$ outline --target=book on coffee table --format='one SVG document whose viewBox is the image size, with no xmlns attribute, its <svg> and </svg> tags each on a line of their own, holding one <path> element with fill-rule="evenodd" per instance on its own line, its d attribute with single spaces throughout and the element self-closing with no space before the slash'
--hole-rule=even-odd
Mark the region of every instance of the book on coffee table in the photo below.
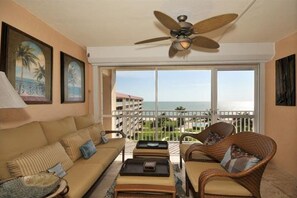
<svg viewBox="0 0 297 198">
<path fill-rule="evenodd" d="M 154 172 L 156 169 L 156 161 L 145 161 L 143 165 L 143 171 L 145 171 Z"/>
</svg>

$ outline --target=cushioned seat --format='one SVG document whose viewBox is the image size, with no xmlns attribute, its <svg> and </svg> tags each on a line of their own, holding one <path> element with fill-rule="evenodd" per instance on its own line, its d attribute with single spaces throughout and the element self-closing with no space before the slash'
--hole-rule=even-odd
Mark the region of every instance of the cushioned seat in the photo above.
<svg viewBox="0 0 297 198">
<path fill-rule="evenodd" d="M 119 175 L 116 181 L 116 184 L 144 184 L 149 185 L 153 184 L 156 185 L 171 186 L 175 186 L 174 173 L 172 164 L 170 164 L 170 176 L 168 177 L 157 177 L 139 176 L 121 176 Z"/>
<path fill-rule="evenodd" d="M 201 144 L 205 143 L 209 145 L 212 144 L 216 143 L 216 142 L 225 138 L 231 135 L 236 131 L 234 126 L 232 124 L 224 122 L 219 122 L 214 124 L 213 124 L 198 133 L 186 133 L 182 134 L 179 140 L 180 146 L 180 168 L 182 168 L 182 159 L 186 160 L 185 159 L 184 157 L 188 148 L 189 148 L 188 143 L 182 142 L 184 141 L 186 137 L 195 138 L 193 139 L 199 140 L 194 144 Z M 193 160 L 200 161 L 214 161 L 214 159 L 209 157 L 201 152 L 197 152 L 191 156 Z M 215 138 L 212 136 L 216 136 Z M 185 146 L 183 145 L 186 144 Z"/>
<path fill-rule="evenodd" d="M 245 188 L 238 183 L 234 181 L 234 180 L 227 177 L 221 178 L 223 177 L 214 177 L 216 178 L 212 178 L 209 182 L 208 181 L 205 187 L 205 192 L 206 194 L 219 195 L 224 195 L 243 196 L 252 196 L 252 194 Z M 188 175 L 190 181 L 196 193 L 197 191 L 198 193 L 198 185 L 199 187 L 198 181 L 199 177 L 203 171 L 214 168 L 224 171 L 226 170 L 218 163 L 209 163 L 205 162 L 201 163 L 197 163 L 192 161 L 188 161 L 187 163 L 186 161 L 186 171 Z"/>
<path fill-rule="evenodd" d="M 175 185 L 174 173 L 172 164 L 170 162 L 170 176 L 168 177 L 164 177 L 136 176 L 118 176 L 116 182 L 115 192 L 115 196 L 116 198 L 118 193 L 127 192 L 124 197 L 129 196 L 127 197 L 138 197 L 139 195 L 134 196 L 130 194 L 130 196 L 129 195 L 130 192 L 141 192 L 164 193 L 168 193 L 172 194 L 172 197 L 175 197 L 176 192 Z"/>
<path fill-rule="evenodd" d="M 169 159 L 170 157 L 169 150 L 167 149 L 140 149 L 134 148 L 133 153 L 133 158 L 138 157 L 160 157 L 164 158 L 164 157 Z"/>
<path fill-rule="evenodd" d="M 95 164 L 83 163 L 83 160 L 80 159 L 75 162 L 74 166 L 73 166 L 67 171 L 67 175 L 64 178 L 68 183 L 70 189 L 67 195 L 67 197 L 71 197 L 75 198 L 82 197 L 96 181 L 100 176 L 103 172 L 104 170 L 103 166 L 99 164 Z"/>
<path fill-rule="evenodd" d="M 196 197 L 207 197 L 220 196 L 225 198 L 228 197 L 261 197 L 260 190 L 260 186 L 263 173 L 268 163 L 276 153 L 276 144 L 274 140 L 269 137 L 253 132 L 242 132 L 228 137 L 215 144 L 209 146 L 201 145 L 192 145 L 187 151 L 185 156 L 186 182 L 186 194 L 188 197 L 190 187 L 191 185 Z M 191 154 L 197 151 L 202 152 L 210 156 L 221 163 L 215 163 L 196 161 L 192 161 Z"/>
<path fill-rule="evenodd" d="M 106 144 L 100 143 L 102 144 L 97 145 L 97 147 L 98 149 L 103 148 L 116 148 L 119 152 L 122 151 L 125 146 L 125 138 L 109 138 L 108 143 Z"/>
<path fill-rule="evenodd" d="M 194 160 L 198 159 L 200 161 L 213 161 L 214 159 L 209 156 L 208 156 L 204 153 L 200 151 L 194 151 L 192 154 L 193 161 Z M 185 159 L 185 154 L 188 149 L 192 144 L 181 144 L 179 145 L 181 157 L 184 159 Z"/>
<path fill-rule="evenodd" d="M 110 163 L 116 158 L 119 153 L 119 151 L 115 148 L 98 148 L 98 146 L 97 145 L 97 150 L 95 154 L 91 156 L 88 160 L 81 158 L 78 160 L 77 161 L 82 164 L 89 164 L 91 165 L 100 164 L 104 169 L 107 168 Z"/>
</svg>

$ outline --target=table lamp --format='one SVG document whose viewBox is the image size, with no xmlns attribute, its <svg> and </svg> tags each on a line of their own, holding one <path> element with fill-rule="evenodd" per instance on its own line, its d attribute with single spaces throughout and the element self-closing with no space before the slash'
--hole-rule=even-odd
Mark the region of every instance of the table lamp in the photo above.
<svg viewBox="0 0 297 198">
<path fill-rule="evenodd" d="M 0 71 L 0 108 L 23 108 L 27 106 L 23 100 L 20 96 L 16 91 L 7 78 L 5 74 L 5 73 Z"/>
</svg>

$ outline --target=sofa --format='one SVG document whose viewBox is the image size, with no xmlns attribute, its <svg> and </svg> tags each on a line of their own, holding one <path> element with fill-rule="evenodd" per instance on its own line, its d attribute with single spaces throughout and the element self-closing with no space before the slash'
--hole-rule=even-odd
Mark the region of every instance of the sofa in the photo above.
<svg viewBox="0 0 297 198">
<path fill-rule="evenodd" d="M 59 163 L 61 164 L 66 173 L 64 179 L 68 182 L 69 190 L 67 197 L 76 198 L 83 197 L 102 175 L 109 166 L 122 151 L 123 156 L 121 160 L 124 160 L 125 142 L 125 135 L 119 131 L 105 131 L 106 134 L 117 133 L 116 135 L 108 135 L 108 142 L 104 144 L 101 140 L 101 133 L 104 129 L 101 123 L 95 123 L 92 115 L 84 115 L 82 116 L 70 116 L 62 119 L 51 121 L 36 121 L 14 128 L 0 130 L 0 180 L 4 180 L 13 177 L 23 176 L 45 171 Z M 81 145 L 91 139 L 96 148 L 96 152 L 88 159 L 83 158 L 79 149 Z"/>
</svg>

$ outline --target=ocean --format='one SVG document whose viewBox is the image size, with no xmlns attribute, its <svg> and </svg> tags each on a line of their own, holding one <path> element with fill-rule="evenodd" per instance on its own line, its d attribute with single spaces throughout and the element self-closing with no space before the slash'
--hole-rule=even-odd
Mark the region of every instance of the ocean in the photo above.
<svg viewBox="0 0 297 198">
<path fill-rule="evenodd" d="M 210 102 L 169 102 L 161 101 L 163 102 L 158 102 L 158 107 L 159 111 L 162 110 L 174 110 L 178 107 L 181 106 L 185 108 L 186 110 L 191 111 L 204 111 L 208 110 L 212 107 L 211 106 Z M 253 101 L 232 101 L 230 102 L 220 102 L 218 105 L 218 110 L 221 111 L 253 111 L 254 109 L 254 105 Z M 144 101 L 143 104 L 143 110 L 154 110 L 155 108 L 155 102 L 148 102 Z"/>
</svg>

